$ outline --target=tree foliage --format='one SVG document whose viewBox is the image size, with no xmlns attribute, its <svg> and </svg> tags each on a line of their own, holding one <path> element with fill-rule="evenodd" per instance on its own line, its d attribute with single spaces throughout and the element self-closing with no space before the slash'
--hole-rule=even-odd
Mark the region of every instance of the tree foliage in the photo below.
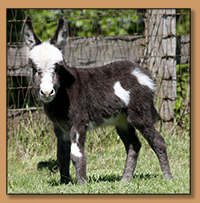
<svg viewBox="0 0 200 203">
<path fill-rule="evenodd" d="M 137 33 L 143 34 L 144 28 L 144 24 L 142 21 L 142 15 L 139 15 L 136 10 L 130 9 L 120 10 L 122 9 L 64 9 L 59 10 L 27 10 L 25 14 L 30 15 L 34 23 L 36 33 L 40 36 L 45 40 L 49 38 L 53 34 L 54 30 L 50 28 L 55 26 L 57 18 L 62 15 L 68 21 L 69 31 L 70 36 L 81 37 L 99 36 L 100 35 L 106 36 L 125 35 L 133 35 Z"/>
<path fill-rule="evenodd" d="M 190 10 L 188 9 L 177 9 L 176 24 L 176 33 L 181 35 L 190 34 Z"/>
<path fill-rule="evenodd" d="M 7 43 L 13 44 L 12 43 L 20 42 L 22 40 L 21 37 L 21 32 L 23 23 L 22 21 L 25 17 L 24 10 L 22 9 L 7 9 Z"/>
<path fill-rule="evenodd" d="M 69 28 L 69 36 L 74 37 L 106 36 L 129 35 L 143 35 L 145 31 L 145 9 L 140 10 L 132 9 L 56 9 L 52 10 L 46 9 L 7 9 L 7 43 L 20 42 L 22 39 L 22 28 L 25 17 L 27 15 L 31 16 L 34 27 L 36 33 L 42 40 L 46 40 L 50 38 L 54 33 L 59 16 L 63 16 L 67 20 Z M 177 34 L 190 34 L 190 9 L 177 9 L 176 23 L 177 29 Z"/>
</svg>

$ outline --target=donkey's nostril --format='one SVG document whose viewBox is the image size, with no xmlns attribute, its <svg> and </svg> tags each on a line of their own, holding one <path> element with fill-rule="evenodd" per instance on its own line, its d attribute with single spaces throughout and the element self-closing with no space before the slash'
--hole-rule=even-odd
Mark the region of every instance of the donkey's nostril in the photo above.
<svg viewBox="0 0 200 203">
<path fill-rule="evenodd" d="M 55 94 L 55 90 L 53 88 L 50 92 L 48 91 L 44 91 L 40 90 L 40 94 L 41 96 L 45 96 L 47 98 L 54 95 Z"/>
<path fill-rule="evenodd" d="M 40 94 L 43 95 L 44 95 L 44 93 L 41 89 L 40 91 Z"/>
<path fill-rule="evenodd" d="M 50 95 L 50 96 L 54 94 L 54 89 L 52 89 L 52 90 L 49 95 Z"/>
</svg>

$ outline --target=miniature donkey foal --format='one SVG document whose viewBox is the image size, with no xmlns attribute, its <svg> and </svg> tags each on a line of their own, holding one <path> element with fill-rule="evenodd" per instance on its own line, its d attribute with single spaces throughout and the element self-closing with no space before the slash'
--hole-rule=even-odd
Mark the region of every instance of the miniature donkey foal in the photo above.
<svg viewBox="0 0 200 203">
<path fill-rule="evenodd" d="M 127 154 L 126 163 L 121 181 L 130 181 L 134 172 L 138 155 L 141 145 L 135 132 L 135 128 L 139 130 L 156 154 L 159 160 L 164 177 L 172 178 L 172 174 L 170 170 L 165 142 L 162 136 L 155 129 L 154 124 L 159 117 L 153 105 L 153 97 L 155 86 L 151 77 L 149 71 L 130 61 L 116 61 L 100 67 L 88 68 L 79 68 L 71 67 L 64 61 L 63 51 L 66 41 L 68 29 L 67 23 L 63 18 L 59 18 L 56 31 L 54 35 L 50 40 L 42 42 L 35 34 L 29 17 L 25 20 L 24 33 L 25 41 L 30 48 L 29 55 L 29 64 L 33 70 L 33 80 L 38 89 L 40 97 L 44 102 L 44 108 L 45 112 L 54 125 L 54 129 L 57 139 L 57 156 L 59 163 L 61 178 L 61 183 L 67 184 L 70 180 L 69 167 L 71 158 L 76 170 L 77 178 L 80 184 L 87 182 L 86 169 L 86 156 L 84 151 L 84 147 L 86 139 L 86 131 L 100 126 L 115 125 L 117 132 L 124 143 Z"/>
</svg>

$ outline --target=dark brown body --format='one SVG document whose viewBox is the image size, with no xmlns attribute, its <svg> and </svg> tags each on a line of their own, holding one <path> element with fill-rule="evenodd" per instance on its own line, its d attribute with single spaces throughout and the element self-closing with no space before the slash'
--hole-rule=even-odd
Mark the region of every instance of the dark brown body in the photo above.
<svg viewBox="0 0 200 203">
<path fill-rule="evenodd" d="M 100 67 L 84 69 L 69 67 L 64 60 L 55 63 L 59 70 L 51 72 L 52 80 L 48 77 L 43 75 L 37 82 L 39 82 L 41 96 L 45 102 L 44 107 L 47 115 L 53 123 L 58 143 L 57 155 L 60 167 L 61 177 L 61 183 L 66 183 L 70 182 L 69 165 L 71 159 L 76 169 L 77 177 L 79 183 L 87 182 L 86 169 L 86 156 L 84 151 L 84 147 L 86 139 L 86 131 L 104 125 L 114 125 L 125 146 L 127 154 L 126 162 L 122 180 L 127 181 L 131 180 L 134 171 L 136 166 L 137 159 L 141 145 L 135 132 L 135 128 L 139 130 L 155 152 L 159 160 L 164 177 L 172 178 L 172 174 L 169 166 L 166 145 L 163 138 L 155 128 L 154 123 L 160 118 L 153 105 L 153 97 L 154 85 L 151 77 L 149 71 L 130 61 L 117 61 Z M 50 45 L 39 45 L 43 42 L 36 41 L 34 46 L 47 47 L 57 42 L 58 35 L 63 36 L 65 26 L 64 21 L 60 18 L 55 35 L 48 43 Z M 33 63 L 37 60 L 37 52 L 32 52 L 31 59 Z M 45 81 L 49 79 L 48 84 L 53 84 L 52 89 L 45 85 Z M 27 22 L 28 31 L 33 33 L 31 26 Z M 38 63 L 34 66 L 43 66 Z M 60 48 L 58 44 L 55 45 Z M 44 83 L 42 86 L 40 83 Z"/>
</svg>

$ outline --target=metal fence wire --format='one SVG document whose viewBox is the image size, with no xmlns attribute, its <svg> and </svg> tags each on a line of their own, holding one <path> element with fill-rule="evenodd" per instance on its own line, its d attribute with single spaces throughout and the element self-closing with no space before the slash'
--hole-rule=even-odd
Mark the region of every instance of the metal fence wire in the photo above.
<svg viewBox="0 0 200 203">
<path fill-rule="evenodd" d="M 28 66 L 28 62 L 27 57 L 28 49 L 23 41 L 23 25 L 26 15 L 30 15 L 37 35 L 42 39 L 46 40 L 53 36 L 56 26 L 58 17 L 62 16 L 67 20 L 69 28 L 69 35 L 65 51 L 65 60 L 69 65 L 79 67 L 92 67 L 101 65 L 119 59 L 128 59 L 136 62 L 150 70 L 155 80 L 157 87 L 155 94 L 155 105 L 162 118 L 160 126 L 168 130 L 173 129 L 174 124 L 178 125 L 181 129 L 186 129 L 190 122 L 190 9 L 124 9 L 95 9 L 86 9 L 76 10 L 72 9 L 50 10 L 12 9 L 7 9 L 7 116 L 8 126 L 13 127 L 19 121 L 26 120 L 30 111 L 35 112 L 42 109 L 42 105 L 38 100 L 37 95 L 34 91 L 31 81 L 31 71 Z"/>
</svg>

